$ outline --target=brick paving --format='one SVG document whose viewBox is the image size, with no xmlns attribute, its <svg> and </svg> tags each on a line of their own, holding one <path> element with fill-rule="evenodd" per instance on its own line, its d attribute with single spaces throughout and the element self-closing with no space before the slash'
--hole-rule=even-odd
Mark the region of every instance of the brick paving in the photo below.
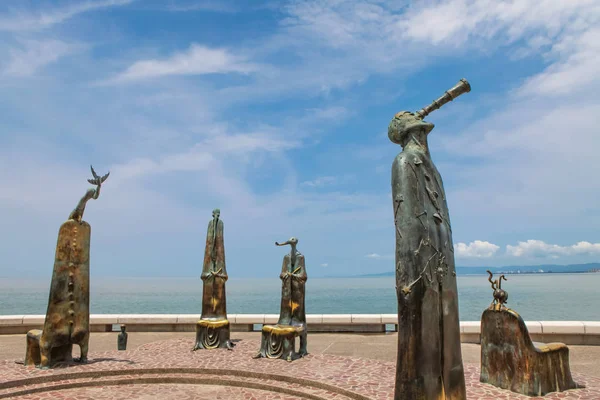
<svg viewBox="0 0 600 400">
<path fill-rule="evenodd" d="M 259 348 L 258 340 L 240 340 L 233 351 L 221 349 L 190 352 L 194 341 L 190 338 L 179 338 L 146 343 L 132 350 L 95 352 L 91 348 L 88 364 L 63 365 L 49 371 L 25 367 L 20 360 L 0 360 L 0 398 L 37 399 L 148 399 L 152 398 L 171 399 L 254 399 L 258 400 L 295 399 L 335 399 L 339 400 L 392 399 L 395 368 L 395 362 L 328 354 L 310 354 L 305 358 L 289 363 L 283 360 L 251 359 Z M 479 365 L 472 363 L 464 363 L 469 399 L 536 399 L 496 388 L 479 382 Z M 600 378 L 574 373 L 576 383 L 587 385 L 585 389 L 580 389 L 546 395 L 543 400 L 565 399 L 600 400 Z"/>
</svg>

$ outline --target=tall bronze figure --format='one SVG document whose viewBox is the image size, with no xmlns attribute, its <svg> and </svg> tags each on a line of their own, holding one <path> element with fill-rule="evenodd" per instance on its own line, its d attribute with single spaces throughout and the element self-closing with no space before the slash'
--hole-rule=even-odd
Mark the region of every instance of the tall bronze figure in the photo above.
<svg viewBox="0 0 600 400">
<path fill-rule="evenodd" d="M 402 146 L 403 150 L 395 159 L 392 166 L 392 185 L 393 205 L 396 235 L 396 284 L 398 303 L 398 342 L 395 399 L 428 400 L 448 400 L 467 399 L 461 351 L 457 288 L 451 226 L 446 198 L 441 177 L 430 156 L 427 138 L 434 125 L 423 120 L 424 116 L 461 94 L 470 91 L 468 81 L 462 80 L 429 106 L 415 113 L 405 111 L 397 113 L 389 125 L 388 134 L 391 141 Z"/>
<path fill-rule="evenodd" d="M 101 177 L 91 167 L 93 178 L 87 181 L 97 187 L 89 189 L 69 216 L 68 220 L 61 225 L 59 232 L 47 311 L 43 330 L 32 330 L 28 332 L 25 365 L 38 365 L 43 368 L 48 368 L 61 361 L 72 361 L 72 344 L 80 345 L 81 356 L 77 361 L 86 362 L 87 358 L 89 338 L 89 262 L 91 229 L 89 224 L 82 220 L 87 201 L 99 198 L 101 185 L 108 178 L 109 173 Z"/>
<path fill-rule="evenodd" d="M 230 340 L 230 325 L 227 319 L 225 282 L 228 278 L 225 262 L 225 257 L 223 227 L 223 222 L 220 218 L 220 209 L 215 209 L 212 214 L 213 218 L 208 225 L 202 276 L 203 284 L 202 315 L 196 326 L 196 342 L 193 350 L 203 349 L 224 348 L 232 349 L 234 345 Z"/>
<path fill-rule="evenodd" d="M 307 278 L 304 256 L 295 249 L 299 239 L 293 237 L 283 243 L 274 243 L 278 246 L 291 245 L 291 252 L 284 256 L 280 277 L 282 284 L 281 306 L 279 319 L 276 325 L 264 325 L 262 329 L 262 338 L 260 351 L 255 357 L 280 358 L 290 361 L 307 355 L 307 332 L 305 308 L 305 285 Z M 295 352 L 295 336 L 300 337 L 300 344 L 298 353 Z"/>
</svg>

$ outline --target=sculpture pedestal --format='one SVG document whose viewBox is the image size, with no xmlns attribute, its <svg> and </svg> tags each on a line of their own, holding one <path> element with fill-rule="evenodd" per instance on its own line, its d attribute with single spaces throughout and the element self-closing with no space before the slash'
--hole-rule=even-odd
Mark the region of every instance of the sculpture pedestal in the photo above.
<svg viewBox="0 0 600 400">
<path fill-rule="evenodd" d="M 25 366 L 36 366 L 41 363 L 41 359 L 39 342 L 43 331 L 36 329 L 28 331 L 26 338 L 27 341 L 26 346 L 26 353 L 24 362 Z"/>
<path fill-rule="evenodd" d="M 72 348 L 74 344 L 80 346 L 81 354 L 79 361 L 85 362 L 87 358 L 89 339 L 89 261 L 91 226 L 85 221 L 76 221 L 71 219 L 63 223 L 59 230 L 49 300 L 43 330 L 32 330 L 28 332 L 25 365 L 39 365 L 43 368 L 51 367 L 58 362 L 72 362 Z"/>
<path fill-rule="evenodd" d="M 254 358 L 279 358 L 291 361 L 302 357 L 307 354 L 305 349 L 306 345 L 306 326 L 276 325 L 263 325 L 262 330 L 261 348 L 259 353 Z M 300 352 L 295 353 L 295 338 L 300 335 L 301 341 Z"/>
<path fill-rule="evenodd" d="M 504 308 L 500 310 L 488 309 L 484 311 L 481 321 L 481 370 L 480 381 L 489 384 L 529 396 L 543 396 L 550 392 L 558 392 L 581 387 L 574 382 L 571 375 L 569 364 L 569 349 L 564 343 L 533 343 L 521 315 L 512 310 Z"/>
<path fill-rule="evenodd" d="M 230 322 L 226 319 L 201 319 L 196 324 L 196 342 L 193 350 L 203 349 L 226 348 L 230 348 Z"/>
<path fill-rule="evenodd" d="M 62 362 L 67 362 L 72 361 L 72 344 L 67 344 L 60 346 L 48 348 L 46 355 L 42 350 L 40 343 L 42 340 L 43 331 L 41 330 L 36 329 L 28 331 L 26 338 L 26 354 L 24 364 L 26 366 L 39 366 L 43 368 L 51 367 L 57 363 Z"/>
</svg>

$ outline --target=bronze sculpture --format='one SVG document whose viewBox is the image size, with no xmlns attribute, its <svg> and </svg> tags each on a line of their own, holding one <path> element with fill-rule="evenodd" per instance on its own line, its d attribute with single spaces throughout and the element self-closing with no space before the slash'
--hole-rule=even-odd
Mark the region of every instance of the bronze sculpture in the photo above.
<svg viewBox="0 0 600 400">
<path fill-rule="evenodd" d="M 128 335 L 126 331 L 126 325 L 122 324 L 120 327 L 121 331 L 118 336 L 117 342 L 118 346 L 118 350 L 126 350 L 127 344 Z"/>
<path fill-rule="evenodd" d="M 480 381 L 511 391 L 529 396 L 543 396 L 549 392 L 560 391 L 582 387 L 573 381 L 569 363 L 569 349 L 564 343 L 551 343 L 545 344 L 532 341 L 525 323 L 520 315 L 515 311 L 505 306 L 508 295 L 506 291 L 500 288 L 502 277 L 492 282 L 492 273 L 488 271 L 490 275 L 488 279 L 492 284 L 494 301 L 483 313 L 481 319 L 481 366 Z"/>
<path fill-rule="evenodd" d="M 467 399 L 461 351 L 457 288 L 451 228 L 446 198 L 441 177 L 431 159 L 427 139 L 434 125 L 423 120 L 424 116 L 463 93 L 470 91 L 469 83 L 464 79 L 429 106 L 415 113 L 405 111 L 396 114 L 389 125 L 388 136 L 391 141 L 402 146 L 404 150 L 395 158 L 392 168 L 392 185 L 393 205 L 396 234 L 396 286 L 398 302 L 398 343 L 395 394 L 395 399 Z"/>
<path fill-rule="evenodd" d="M 89 224 L 82 220 L 87 201 L 98 198 L 102 183 L 108 178 L 109 173 L 101 177 L 97 175 L 91 166 L 92 178 L 87 181 L 97 187 L 88 190 L 71 213 L 68 220 L 61 225 L 59 232 L 47 311 L 43 330 L 32 330 L 28 332 L 25 365 L 38 365 L 42 368 L 48 368 L 60 361 L 72 361 L 72 344 L 80 345 L 81 357 L 75 361 L 87 362 L 89 335 L 89 260 L 91 229 Z"/>
<path fill-rule="evenodd" d="M 203 349 L 224 348 L 232 349 L 234 345 L 230 339 L 230 324 L 227 319 L 225 283 L 228 278 L 225 261 L 223 222 L 220 218 L 220 209 L 215 209 L 212 214 L 213 218 L 208 225 L 203 268 L 201 276 L 203 283 L 202 311 L 201 318 L 196 325 L 196 340 L 193 350 Z"/>
<path fill-rule="evenodd" d="M 296 246 L 299 240 L 294 237 L 283 243 L 274 242 L 278 246 L 291 245 L 291 252 L 284 256 L 280 278 L 282 282 L 282 290 L 279 320 L 276 325 L 263 325 L 261 347 L 258 354 L 253 358 L 280 358 L 290 361 L 307 355 L 307 330 L 305 308 L 305 285 L 307 278 L 304 256 L 296 250 Z M 300 337 L 300 344 L 298 353 L 295 352 L 295 336 Z"/>
<path fill-rule="evenodd" d="M 505 305 L 508 299 L 508 293 L 504 290 L 501 287 L 502 280 L 508 280 L 503 274 L 499 276 L 500 277 L 492 282 L 493 274 L 490 270 L 485 271 L 489 274 L 488 281 L 490 282 L 493 292 L 493 297 L 494 299 L 490 306 L 490 309 L 497 310 L 506 309 Z"/>
</svg>

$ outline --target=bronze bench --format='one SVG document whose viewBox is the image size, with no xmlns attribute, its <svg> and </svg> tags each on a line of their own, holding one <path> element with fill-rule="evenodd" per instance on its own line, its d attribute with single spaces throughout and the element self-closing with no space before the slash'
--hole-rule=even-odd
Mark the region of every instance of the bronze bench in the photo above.
<svg viewBox="0 0 600 400">
<path fill-rule="evenodd" d="M 482 315 L 481 324 L 481 368 L 480 381 L 508 390 L 530 396 L 542 396 L 551 392 L 558 392 L 581 387 L 573 381 L 569 364 L 569 349 L 564 343 L 538 343 L 532 341 L 525 323 L 519 314 L 513 310 L 503 307 L 499 309 L 486 309 Z"/>
<path fill-rule="evenodd" d="M 278 324 L 274 325 L 263 325 L 262 329 L 261 348 L 260 356 L 268 358 L 279 358 L 291 361 L 300 358 L 306 354 L 295 352 L 295 337 L 300 337 L 301 342 L 306 340 L 306 327 L 303 325 L 285 325 Z"/>
</svg>

